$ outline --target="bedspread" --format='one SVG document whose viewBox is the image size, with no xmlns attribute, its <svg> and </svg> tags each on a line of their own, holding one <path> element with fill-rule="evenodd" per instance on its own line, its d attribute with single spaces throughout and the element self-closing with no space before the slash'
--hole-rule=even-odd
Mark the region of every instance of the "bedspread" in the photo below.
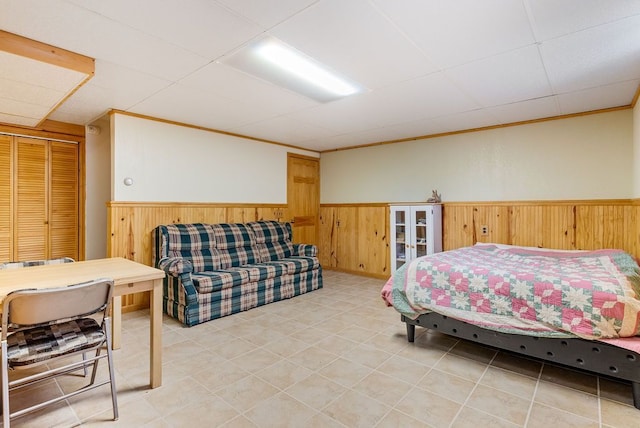
<svg viewBox="0 0 640 428">
<path fill-rule="evenodd" d="M 639 333 L 640 295 L 640 268 L 630 255 L 620 250 L 576 251 L 543 250 L 484 244 L 435 254 L 417 259 L 401 267 L 383 288 L 383 298 L 403 314 L 414 319 L 422 313 L 433 311 L 486 328 L 504 332 L 550 337 L 579 337 L 591 339 L 630 337 Z"/>
</svg>

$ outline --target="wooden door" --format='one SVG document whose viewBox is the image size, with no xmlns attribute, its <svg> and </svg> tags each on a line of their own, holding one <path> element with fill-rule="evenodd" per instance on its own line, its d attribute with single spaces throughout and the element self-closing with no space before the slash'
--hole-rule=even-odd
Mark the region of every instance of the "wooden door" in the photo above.
<svg viewBox="0 0 640 428">
<path fill-rule="evenodd" d="M 77 143 L 50 142 L 50 158 L 49 203 L 49 212 L 48 216 L 49 224 L 49 258 L 70 257 L 77 260 L 79 246 L 78 237 L 79 213 L 78 202 L 79 152 Z"/>
<path fill-rule="evenodd" d="M 12 240 L 12 199 L 11 194 L 12 182 L 11 153 L 12 137 L 5 135 L 0 135 L 0 263 L 4 262 L 11 261 L 13 249 Z"/>
<path fill-rule="evenodd" d="M 48 207 L 47 199 L 48 161 L 48 152 L 47 141 L 35 139 L 18 137 L 16 141 L 15 161 L 16 177 L 14 204 L 14 253 L 13 260 L 33 260 L 48 258 L 48 221 L 47 217 Z"/>
<path fill-rule="evenodd" d="M 287 196 L 288 212 L 292 221 L 293 235 L 293 242 L 300 243 L 317 244 L 320 192 L 319 167 L 319 159 L 295 154 L 289 153 L 288 158 L 287 189 Z"/>
</svg>

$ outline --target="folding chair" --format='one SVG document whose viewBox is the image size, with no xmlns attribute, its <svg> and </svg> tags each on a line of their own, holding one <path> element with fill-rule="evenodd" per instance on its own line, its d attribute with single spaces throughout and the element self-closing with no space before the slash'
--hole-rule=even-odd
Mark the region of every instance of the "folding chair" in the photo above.
<svg viewBox="0 0 640 428">
<path fill-rule="evenodd" d="M 74 262 L 75 260 L 69 257 L 64 257 L 60 258 L 39 260 L 20 261 L 0 263 L 0 270 L 5 269 L 16 269 L 26 267 L 39 266 L 43 265 L 58 264 Z"/>
<path fill-rule="evenodd" d="M 113 290 L 113 281 L 109 279 L 99 279 L 89 282 L 56 288 L 18 290 L 8 294 L 3 301 L 1 343 L 1 374 L 3 427 L 8 428 L 12 419 L 101 386 L 110 384 L 114 419 L 118 420 L 118 412 L 115 379 L 112 354 L 111 323 L 109 311 Z M 89 384 L 62 396 L 10 413 L 11 391 L 81 369 L 93 367 Z M 95 356 L 53 368 L 47 364 L 47 370 L 10 381 L 9 370 L 28 369 L 74 355 L 89 352 L 95 350 Z M 110 379 L 96 383 L 98 361 L 105 358 L 107 358 Z M 92 318 L 93 314 L 101 314 L 101 323 Z M 106 345 L 106 354 L 100 353 Z"/>
</svg>

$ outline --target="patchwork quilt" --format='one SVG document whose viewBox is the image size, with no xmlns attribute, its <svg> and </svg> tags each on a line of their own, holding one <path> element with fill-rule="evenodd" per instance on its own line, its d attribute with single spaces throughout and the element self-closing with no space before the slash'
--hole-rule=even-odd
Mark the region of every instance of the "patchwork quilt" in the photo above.
<svg viewBox="0 0 640 428">
<path fill-rule="evenodd" d="M 545 250 L 489 244 L 480 244 L 475 246 L 431 255 L 414 260 L 398 269 L 382 290 L 382 297 L 399 312 L 414 320 L 424 312 L 432 311 L 486 328 L 507 333 L 525 334 L 546 337 L 579 337 L 590 339 L 630 337 L 638 335 L 640 328 L 640 269 L 632 256 L 620 250 L 576 251 Z"/>
</svg>

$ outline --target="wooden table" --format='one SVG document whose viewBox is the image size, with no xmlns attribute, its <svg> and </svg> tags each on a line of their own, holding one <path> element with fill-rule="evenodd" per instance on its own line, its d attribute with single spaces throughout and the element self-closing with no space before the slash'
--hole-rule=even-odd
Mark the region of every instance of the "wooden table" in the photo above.
<svg viewBox="0 0 640 428">
<path fill-rule="evenodd" d="M 107 258 L 78 262 L 52 265 L 36 266 L 25 268 L 0 270 L 0 305 L 8 293 L 14 290 L 28 288 L 49 288 L 73 284 L 100 278 L 110 278 L 114 280 L 113 329 L 113 339 L 114 349 L 120 346 L 121 321 L 120 304 L 121 296 L 150 290 L 150 387 L 155 388 L 161 386 L 162 380 L 162 281 L 165 276 L 164 271 L 122 258 Z"/>
</svg>

